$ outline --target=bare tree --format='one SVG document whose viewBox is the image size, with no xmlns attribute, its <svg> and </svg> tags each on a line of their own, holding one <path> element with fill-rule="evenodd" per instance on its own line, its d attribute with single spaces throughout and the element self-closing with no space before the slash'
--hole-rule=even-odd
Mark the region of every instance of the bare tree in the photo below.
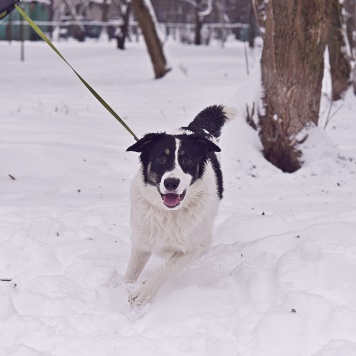
<svg viewBox="0 0 356 356">
<path fill-rule="evenodd" d="M 84 41 L 85 39 L 85 28 L 83 24 L 81 23 L 81 19 L 78 13 L 77 12 L 76 8 L 71 0 L 64 0 L 64 2 L 66 5 L 72 18 L 76 23 L 75 32 L 75 37 L 80 41 Z"/>
<path fill-rule="evenodd" d="M 332 101 L 342 99 L 342 95 L 347 89 L 350 82 L 350 74 L 351 70 L 350 59 L 347 53 L 343 29 L 342 6 L 338 0 L 333 0 L 331 3 L 330 19 L 329 24 L 328 40 L 329 58 L 331 71 L 332 87 Z"/>
<path fill-rule="evenodd" d="M 195 23 L 194 32 L 194 44 L 197 45 L 201 45 L 203 41 L 202 40 L 202 29 L 205 18 L 211 13 L 213 8 L 212 4 L 212 0 L 181 0 L 188 3 L 193 7 L 194 11 L 194 19 Z"/>
<path fill-rule="evenodd" d="M 102 9 L 101 20 L 104 25 L 102 26 L 101 31 L 101 35 L 107 35 L 107 26 L 109 10 L 110 3 L 109 5 L 109 0 L 103 0 Z"/>
<path fill-rule="evenodd" d="M 255 12 L 256 14 L 255 8 L 255 4 L 253 0 L 251 0 L 248 7 L 248 19 L 249 25 L 248 40 L 249 46 L 250 48 L 254 48 L 254 42 L 256 35 L 256 17 Z"/>
<path fill-rule="evenodd" d="M 131 12 L 132 5 L 131 0 L 121 0 L 120 2 L 121 24 L 120 24 L 116 35 L 117 43 L 117 48 L 121 49 L 125 49 L 125 41 L 128 36 L 129 21 Z"/>
<path fill-rule="evenodd" d="M 152 6 L 149 0 L 132 0 L 132 5 L 138 22 L 141 28 L 146 44 L 153 66 L 155 74 L 156 79 L 163 77 L 170 69 L 167 65 L 167 62 L 163 50 L 162 44 L 159 38 L 156 27 L 155 21 L 155 17 Z"/>
<path fill-rule="evenodd" d="M 355 51 L 356 49 L 356 37 L 354 37 L 353 33 L 356 32 L 356 0 L 345 0 L 343 6 L 344 6 L 346 21 L 346 29 L 347 37 L 350 48 L 350 54 L 353 59 L 355 59 L 354 49 Z"/>
<path fill-rule="evenodd" d="M 356 57 L 356 0 L 344 0 L 344 7 L 346 15 L 346 31 L 347 35 L 348 43 L 350 47 L 350 54 L 351 58 L 355 61 Z M 351 79 L 353 84 L 353 91 L 356 96 L 356 65 L 354 62 L 352 77 Z"/>
<path fill-rule="evenodd" d="M 323 73 L 324 53 L 327 41 L 329 10 L 330 0 L 270 0 L 268 4 L 263 53 L 261 62 L 262 72 L 262 82 L 264 90 L 264 113 L 259 115 L 260 137 L 263 147 L 263 152 L 266 159 L 285 172 L 294 172 L 301 167 L 300 157 L 301 153 L 298 147 L 297 135 L 304 128 L 311 124 L 317 125 L 318 121 Z"/>
</svg>

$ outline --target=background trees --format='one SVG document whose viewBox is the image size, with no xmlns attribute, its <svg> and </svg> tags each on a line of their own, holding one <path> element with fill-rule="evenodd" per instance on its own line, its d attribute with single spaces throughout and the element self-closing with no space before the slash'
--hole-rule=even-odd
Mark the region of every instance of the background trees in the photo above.
<svg viewBox="0 0 356 356">
<path fill-rule="evenodd" d="M 296 0 L 292 1 L 278 0 L 270 0 L 268 6 L 266 27 L 261 65 L 262 69 L 262 82 L 264 90 L 264 113 L 259 117 L 260 135 L 265 158 L 285 172 L 293 172 L 300 168 L 297 134 L 310 124 L 316 125 L 318 120 L 324 64 L 324 59 L 323 55 L 326 47 L 328 30 L 327 24 L 329 13 L 330 0 Z"/>
<path fill-rule="evenodd" d="M 167 61 L 163 52 L 162 44 L 159 38 L 156 27 L 155 20 L 155 16 L 153 11 L 151 8 L 151 4 L 149 0 L 132 0 L 133 9 L 136 15 L 139 24 L 142 31 L 153 66 L 155 74 L 156 79 L 163 77 L 170 69 L 167 65 Z"/>
<path fill-rule="evenodd" d="M 130 0 L 121 0 L 119 6 L 121 17 L 121 21 L 116 31 L 117 45 L 118 49 L 125 49 L 125 43 L 126 39 L 129 35 L 129 23 L 131 12 L 132 4 Z"/>
<path fill-rule="evenodd" d="M 268 6 L 261 67 L 262 71 L 263 99 L 263 108 L 259 116 L 258 128 L 265 158 L 284 172 L 293 172 L 299 169 L 302 163 L 299 145 L 307 136 L 300 137 L 300 133 L 306 128 L 318 125 L 320 107 L 322 82 L 324 71 L 324 54 L 327 47 L 329 52 L 332 86 L 332 96 L 330 100 L 339 100 L 350 84 L 350 57 L 347 53 L 342 28 L 341 4 L 337 1 L 321 0 L 295 0 L 291 1 L 275 0 L 270 0 Z"/>
<path fill-rule="evenodd" d="M 311 125 L 318 125 L 321 96 L 321 87 L 324 70 L 324 53 L 328 52 L 332 90 L 330 94 L 330 101 L 340 100 L 353 79 L 354 91 L 356 95 L 355 43 L 356 35 L 356 0 L 170 0 L 53 0 L 51 4 L 52 14 L 60 35 L 65 38 L 71 36 L 83 41 L 87 37 L 99 37 L 100 33 L 107 32 L 110 38 L 116 37 L 118 48 L 125 49 L 125 39 L 139 38 L 142 33 L 145 40 L 156 78 L 162 78 L 169 70 L 163 49 L 162 42 L 170 38 L 189 44 L 209 44 L 212 38 L 220 40 L 222 45 L 228 36 L 233 34 L 235 38 L 248 42 L 253 47 L 255 36 L 261 35 L 264 41 L 261 65 L 262 69 L 263 105 L 254 121 L 263 146 L 263 153 L 267 160 L 286 172 L 293 172 L 301 166 L 300 135 L 303 129 Z M 17 39 L 11 23 L 0 28 L 0 37 L 5 36 L 12 39 Z M 48 2 L 32 0 L 31 8 L 50 6 Z M 166 37 L 158 36 L 159 29 Z M 38 21 L 46 18 L 33 18 Z"/>
<path fill-rule="evenodd" d="M 328 45 L 332 84 L 332 100 L 337 100 L 341 99 L 343 94 L 349 86 L 350 73 L 351 69 L 350 60 L 350 56 L 352 52 L 347 53 L 346 44 L 344 34 L 343 25 L 344 23 L 342 15 L 342 5 L 337 1 L 331 1 L 330 7 L 329 26 L 327 45 Z M 351 38 L 350 47 L 351 49 L 353 45 L 353 41 Z"/>
</svg>

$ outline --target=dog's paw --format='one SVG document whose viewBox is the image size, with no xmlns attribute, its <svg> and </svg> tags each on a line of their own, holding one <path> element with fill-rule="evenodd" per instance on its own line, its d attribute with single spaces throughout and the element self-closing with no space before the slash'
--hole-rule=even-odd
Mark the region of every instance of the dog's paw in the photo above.
<svg viewBox="0 0 356 356">
<path fill-rule="evenodd" d="M 145 305 L 152 302 L 155 297 L 157 292 L 153 290 L 150 287 L 148 283 L 146 283 L 141 285 L 138 289 L 130 294 L 129 299 L 130 304 L 132 309 L 137 308 L 141 308 Z"/>
<path fill-rule="evenodd" d="M 144 305 L 139 308 L 131 308 L 131 310 L 129 314 L 127 316 L 130 321 L 133 322 L 139 319 L 148 313 L 152 305 L 152 304 L 148 304 L 150 303 Z"/>
</svg>

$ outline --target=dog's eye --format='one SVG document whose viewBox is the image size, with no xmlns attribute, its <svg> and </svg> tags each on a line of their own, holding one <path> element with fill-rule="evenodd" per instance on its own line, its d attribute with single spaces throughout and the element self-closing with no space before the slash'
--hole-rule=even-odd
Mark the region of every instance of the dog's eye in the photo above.
<svg viewBox="0 0 356 356">
<path fill-rule="evenodd" d="M 184 157 L 181 159 L 181 163 L 186 166 L 187 164 L 188 166 L 191 162 L 191 159 L 188 157 Z"/>
<path fill-rule="evenodd" d="M 163 155 L 161 155 L 157 157 L 157 162 L 161 164 L 165 164 L 167 160 L 167 157 Z"/>
</svg>

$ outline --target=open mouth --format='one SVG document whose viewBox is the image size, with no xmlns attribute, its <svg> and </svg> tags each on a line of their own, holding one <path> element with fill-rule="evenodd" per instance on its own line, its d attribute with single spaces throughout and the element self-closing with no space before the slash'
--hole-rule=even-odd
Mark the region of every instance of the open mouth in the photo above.
<svg viewBox="0 0 356 356">
<path fill-rule="evenodd" d="M 161 194 L 162 199 L 164 204 L 169 208 L 174 208 L 180 205 L 180 202 L 184 199 L 186 194 L 186 190 L 181 194 L 169 193 L 165 194 Z"/>
</svg>

